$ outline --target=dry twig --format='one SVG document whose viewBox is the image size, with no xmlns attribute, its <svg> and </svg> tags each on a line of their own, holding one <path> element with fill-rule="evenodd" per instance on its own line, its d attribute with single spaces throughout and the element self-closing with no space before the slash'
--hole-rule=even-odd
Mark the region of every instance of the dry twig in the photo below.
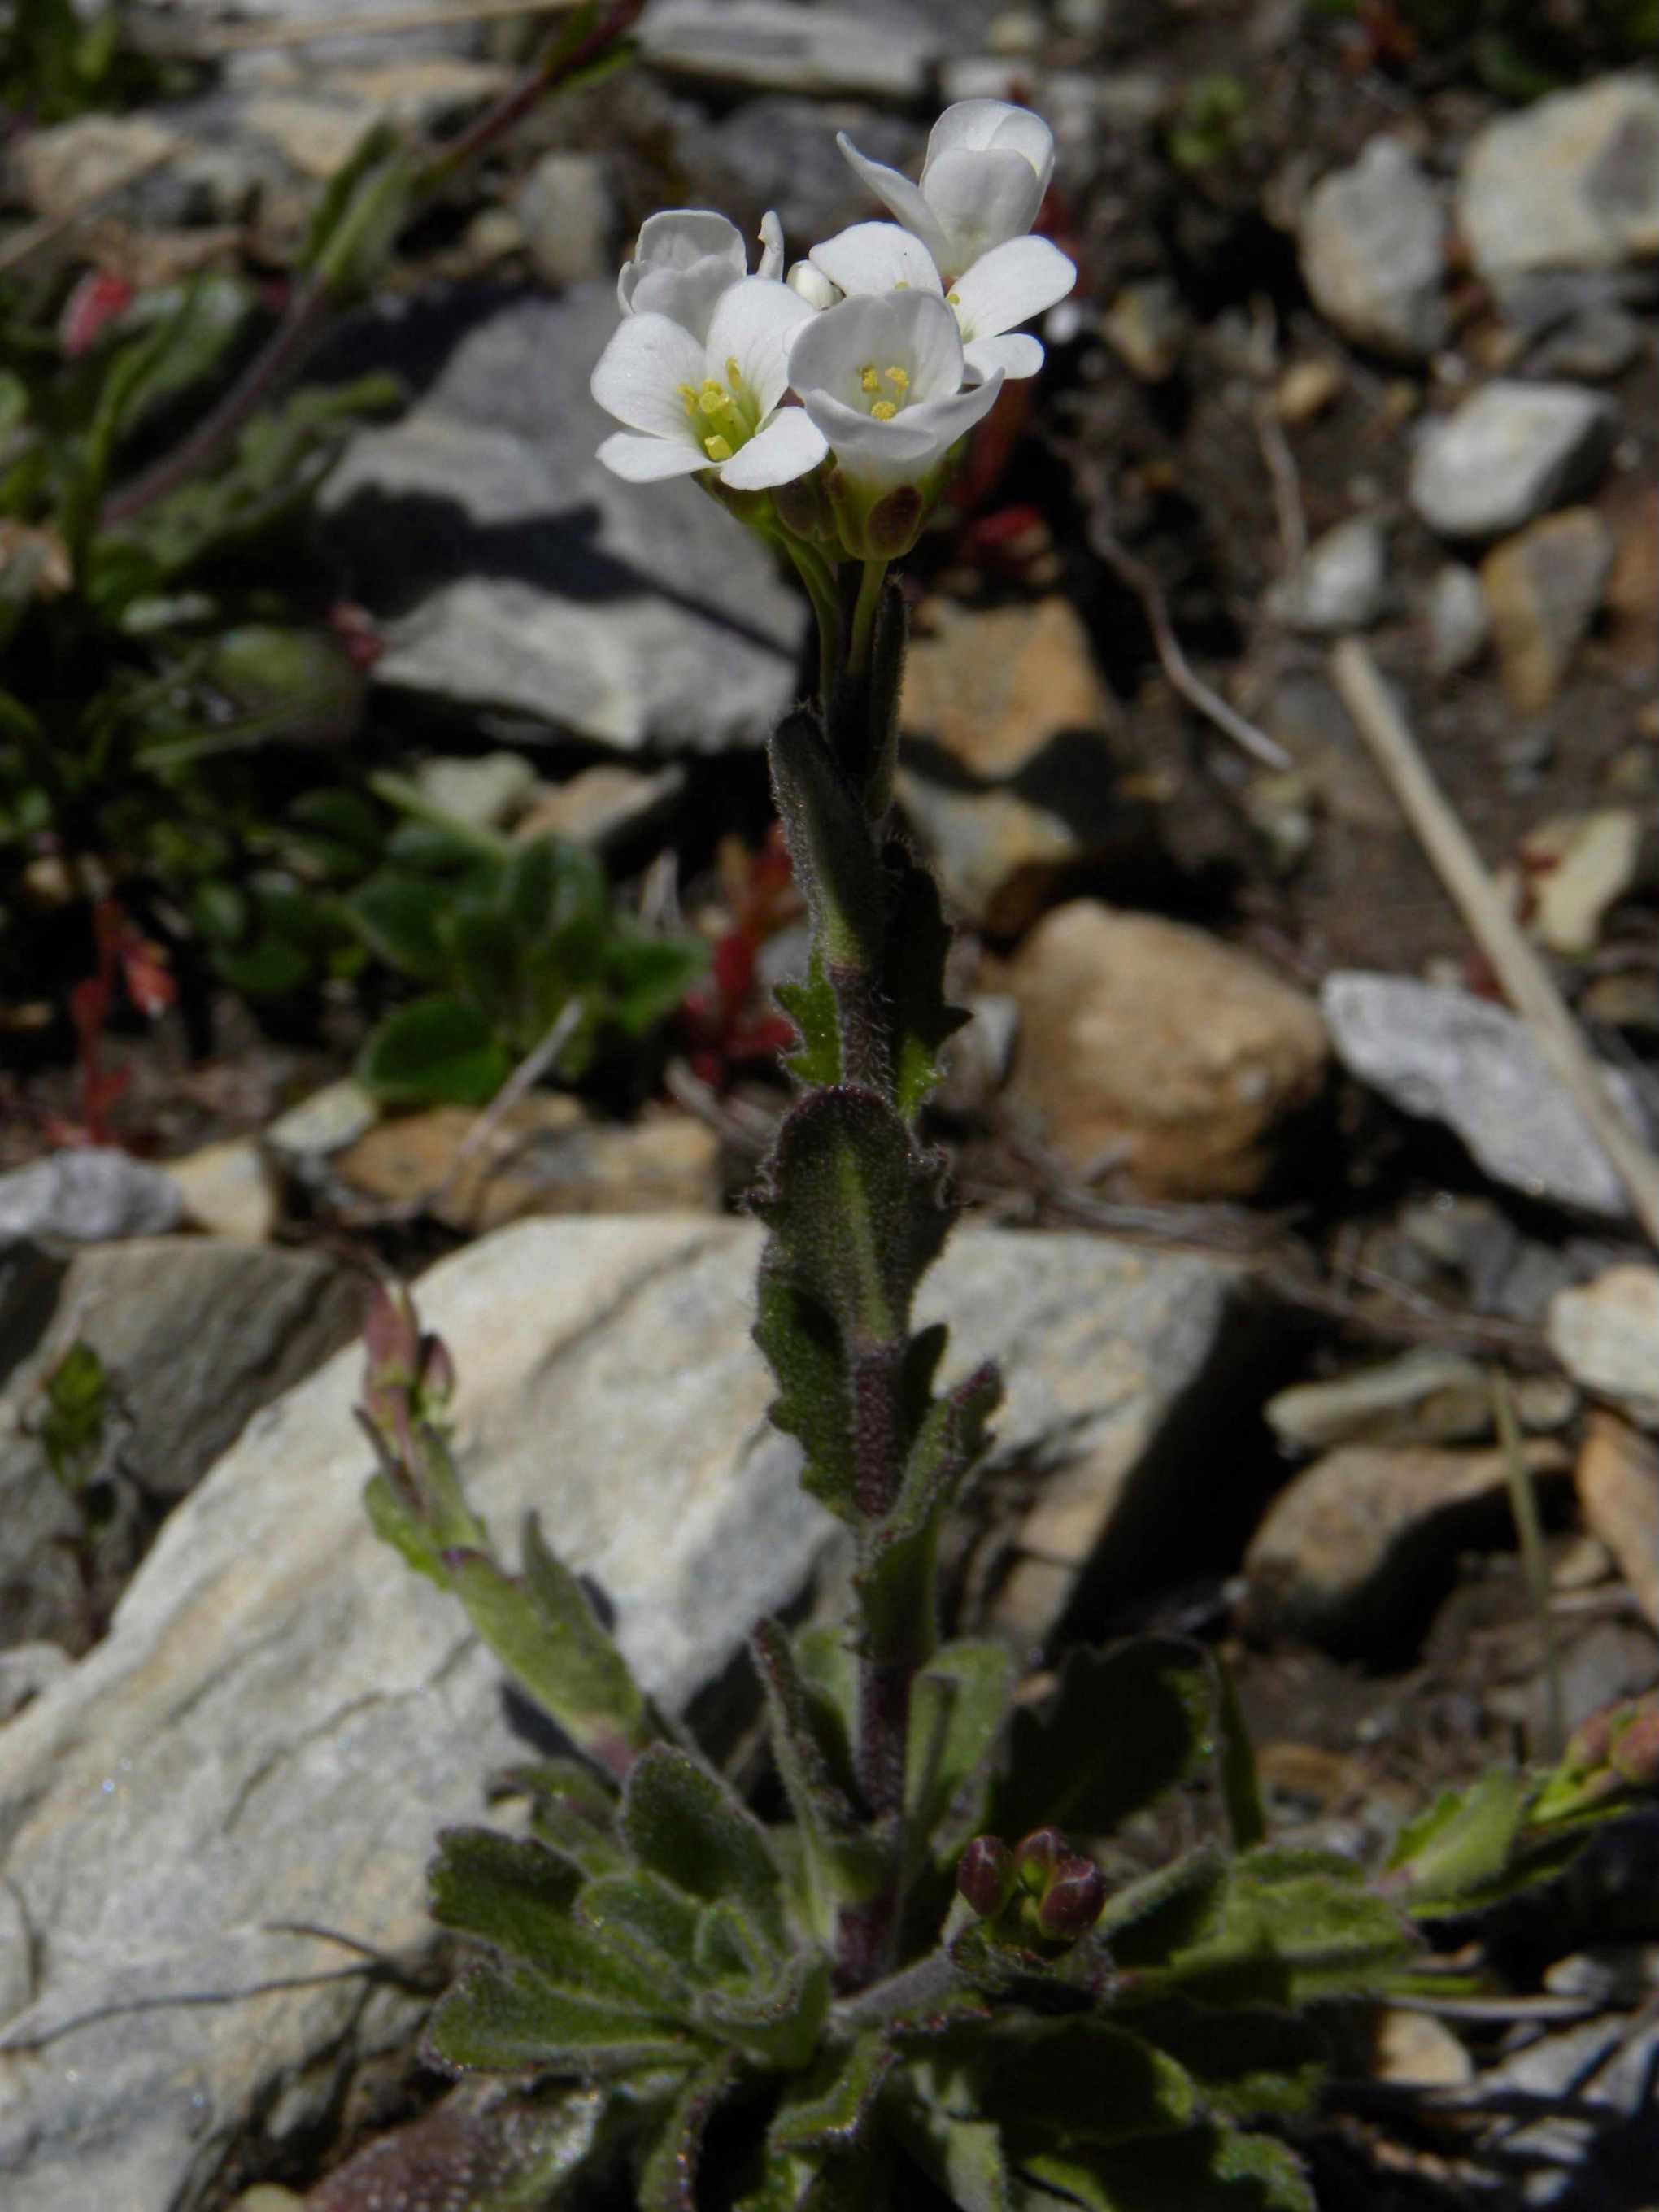
<svg viewBox="0 0 1659 2212">
<path fill-rule="evenodd" d="M 1651 1242 L 1659 1246 L 1659 1159 L 1616 1105 L 1572 1016 L 1540 956 L 1517 924 L 1456 815 L 1440 790 L 1365 645 L 1352 636 L 1337 644 L 1330 658 L 1334 681 L 1366 744 L 1441 879 L 1516 1009 L 1528 1024 L 1548 1061 L 1566 1085 L 1630 1197 L 1633 1211 Z"/>
</svg>

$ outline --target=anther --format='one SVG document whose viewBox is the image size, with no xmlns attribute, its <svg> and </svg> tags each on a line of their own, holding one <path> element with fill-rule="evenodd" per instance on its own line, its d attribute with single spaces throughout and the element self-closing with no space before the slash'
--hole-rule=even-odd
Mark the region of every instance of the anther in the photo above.
<svg viewBox="0 0 1659 2212">
<path fill-rule="evenodd" d="M 725 364 L 728 383 L 734 392 L 741 387 L 744 381 L 737 357 L 730 356 Z"/>
<path fill-rule="evenodd" d="M 885 421 L 891 419 L 896 415 L 897 409 L 894 403 L 883 399 L 875 402 L 870 411 L 872 417 L 878 420 Z"/>
<path fill-rule="evenodd" d="M 910 381 L 908 374 L 902 367 L 896 364 L 890 364 L 884 371 L 886 380 L 902 392 L 907 391 Z"/>
<path fill-rule="evenodd" d="M 705 438 L 702 442 L 704 450 L 711 462 L 716 464 L 723 463 L 732 457 L 733 448 L 726 439 L 720 435 L 715 434 Z"/>
<path fill-rule="evenodd" d="M 878 372 L 873 364 L 868 364 L 861 369 L 860 376 L 860 388 L 867 393 L 876 392 L 880 387 Z"/>
</svg>

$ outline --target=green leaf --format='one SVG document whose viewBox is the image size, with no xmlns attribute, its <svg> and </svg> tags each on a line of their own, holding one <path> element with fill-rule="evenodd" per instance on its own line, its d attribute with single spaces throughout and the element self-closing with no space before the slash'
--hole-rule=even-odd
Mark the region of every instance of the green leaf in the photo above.
<svg viewBox="0 0 1659 2212">
<path fill-rule="evenodd" d="M 606 1772 L 582 1761 L 556 1759 L 509 1768 L 491 1778 L 490 1801 L 520 1795 L 530 1799 L 532 1832 L 558 1855 L 576 1863 L 593 1881 L 602 1880 L 629 1863 L 616 1826 L 620 1801 L 614 1781 Z"/>
<path fill-rule="evenodd" d="M 530 2069 L 599 2077 L 696 2064 L 700 2052 L 695 2040 L 635 2008 L 604 2004 L 554 1988 L 530 1968 L 474 1967 L 440 2001 L 428 2026 L 422 2048 L 429 2061 L 449 2071 L 506 2072 Z"/>
<path fill-rule="evenodd" d="M 35 1429 L 54 1480 L 72 1496 L 81 1492 L 97 1468 L 111 1404 L 111 1382 L 100 1356 L 88 1341 L 77 1338 L 53 1364 L 44 1382 L 45 1407 Z"/>
<path fill-rule="evenodd" d="M 873 1894 L 885 1869 L 887 1855 L 881 1841 L 866 1830 L 834 1775 L 830 1756 L 817 1734 L 816 1714 L 783 1628 L 766 1619 L 751 1632 L 750 1653 L 764 1688 L 772 1751 L 798 1824 L 805 1855 L 809 1884 L 809 1921 L 814 1934 L 825 1942 L 833 1940 L 836 1903 L 860 1902 Z"/>
<path fill-rule="evenodd" d="M 1209 1654 L 1218 1690 L 1216 1717 L 1219 1739 L 1218 1770 L 1234 1850 L 1248 1850 L 1265 1840 L 1268 1830 L 1254 1749 L 1231 1670 L 1218 1652 Z"/>
<path fill-rule="evenodd" d="M 1080 1835 L 1104 1834 L 1196 1772 L 1212 1751 L 1216 1712 L 1215 1679 L 1202 1647 L 1182 1640 L 1150 1638 L 1097 1650 L 1079 1649 L 1068 1656 L 1054 1695 L 1039 1708 L 1024 1708 L 1016 1715 L 1012 1736 L 1009 1774 L 997 1792 L 992 1825 L 997 1833 L 1013 1838 L 1048 1824 Z"/>
<path fill-rule="evenodd" d="M 886 1658 L 919 1663 L 928 1656 L 935 1639 L 935 1559 L 939 1528 L 988 1446 L 986 1424 L 1002 1397 L 1000 1377 L 988 1363 L 976 1370 L 951 1392 L 933 1401 L 906 1458 L 897 1503 L 867 1534 L 865 1564 L 854 1579 L 862 1630 L 867 1646 Z M 943 1344 L 927 1331 L 908 1347 L 929 1372 Z"/>
<path fill-rule="evenodd" d="M 799 1039 L 798 1048 L 783 1063 L 787 1073 L 802 1087 L 824 1088 L 844 1081 L 837 1007 L 834 991 L 824 971 L 820 953 L 813 948 L 807 979 L 803 982 L 780 982 L 773 994 L 781 1009 L 794 1024 Z"/>
<path fill-rule="evenodd" d="M 1092 2212 L 1318 2212 L 1299 2163 L 1287 2147 L 1270 2137 L 1245 2135 L 1219 2125 L 1206 2125 L 1120 2149 L 1034 2150 L 1020 2162 L 1022 2172 L 1046 2186 L 1060 2188 Z"/>
<path fill-rule="evenodd" d="M 641 1959 L 632 1947 L 611 1942 L 601 1929 L 579 1920 L 572 1910 L 580 1882 L 580 1870 L 535 1842 L 520 1841 L 479 1828 L 442 1832 L 438 1856 L 429 1870 L 430 1911 L 440 1923 L 477 1936 L 529 1966 L 556 1988 L 615 2007 L 631 2008 L 652 2017 L 672 2018 L 674 1991 L 658 1966 Z"/>
<path fill-rule="evenodd" d="M 770 2070 L 796 2071 L 807 2067 L 816 2051 L 830 1999 L 830 1961 L 821 1951 L 799 1950 L 777 1966 L 769 1979 L 742 1984 L 723 1984 L 698 1992 L 693 2014 L 704 2030 L 736 2046 L 752 2062 Z"/>
<path fill-rule="evenodd" d="M 678 1006 L 687 992 L 708 969 L 711 950 L 702 939 L 649 938 L 624 931 L 618 924 L 612 957 L 613 976 L 609 1016 L 628 1036 L 639 1036 Z"/>
<path fill-rule="evenodd" d="M 912 1123 L 939 1079 L 939 1054 L 944 1043 L 968 1021 L 967 1012 L 946 1002 L 942 985 L 951 934 L 944 921 L 934 878 L 897 842 L 889 848 L 888 927 L 883 983 L 889 1001 L 895 1102 L 901 1115 Z"/>
<path fill-rule="evenodd" d="M 483 1014 L 464 1001 L 441 994 L 420 998 L 389 1013 L 377 1026 L 360 1054 L 356 1073 L 364 1086 L 384 1103 L 397 1104 L 448 1103 L 481 1107 L 495 1097 L 512 1072 L 512 1057 L 493 1035 Z"/>
<path fill-rule="evenodd" d="M 1524 1778 L 1514 1769 L 1495 1767 L 1463 1791 L 1448 1790 L 1402 1827 L 1388 1863 L 1401 1886 L 1390 1885 L 1414 1914 L 1480 1893 L 1499 1878 L 1507 1869 L 1519 1837 L 1528 1793 Z"/>
<path fill-rule="evenodd" d="M 640 1863 L 705 1903 L 729 1899 L 742 1907 L 773 1947 L 781 1949 L 786 1941 L 781 1874 L 761 1826 L 723 1780 L 683 1750 L 657 1743 L 635 1761 L 624 1790 L 623 1831 Z"/>
<path fill-rule="evenodd" d="M 1014 2212 L 1015 2203 L 1000 2133 L 994 2124 L 917 2100 L 908 2100 L 898 2109 L 897 2124 L 907 2148 L 951 2203 L 964 2212 Z"/>
<path fill-rule="evenodd" d="M 370 124 L 347 161 L 331 180 L 302 248 L 298 264 L 340 301 L 367 293 L 379 279 L 414 200 L 419 179 L 415 158 L 395 126 L 382 119 Z"/>
<path fill-rule="evenodd" d="M 1206 2112 L 1231 2120 L 1300 2116 L 1311 2111 L 1328 2069 L 1329 2055 L 1324 2037 L 1310 2018 L 1261 2006 L 1212 2009 L 1182 2004 L 1134 2016 L 1137 2031 L 1170 2055 L 1195 2081 Z"/>
<path fill-rule="evenodd" d="M 638 2212 L 696 2212 L 698 2169 L 707 2127 L 715 2108 L 731 2087 L 738 2065 L 734 2053 L 721 2053 L 689 2078 L 673 2102 L 642 2167 L 634 2199 Z"/>
<path fill-rule="evenodd" d="M 501 914 L 457 903 L 441 915 L 437 929 L 456 988 L 481 1012 L 495 1033 L 521 1045 L 526 1043 L 526 994 L 520 960 L 521 939 L 514 924 Z"/>
<path fill-rule="evenodd" d="M 869 2033 L 857 2039 L 848 2051 L 827 2052 L 813 2072 L 787 2094 L 770 2124 L 768 2141 L 775 2152 L 796 2153 L 851 2150 L 864 2136 L 874 2106 L 893 2064 L 894 2052 L 879 2033 Z"/>
<path fill-rule="evenodd" d="M 675 1885 L 647 1870 L 635 1869 L 599 1876 L 586 1884 L 576 1904 L 577 1917 L 614 1947 L 625 1950 L 657 1977 L 665 1999 L 671 1996 L 677 2008 L 690 1999 L 690 1982 L 695 1974 L 696 1946 L 700 1913 L 696 1902 Z"/>
<path fill-rule="evenodd" d="M 476 1551 L 453 1551 L 446 1559 L 451 1585 L 485 1644 L 525 1689 L 588 1755 L 618 1772 L 657 1733 L 654 1718 L 621 1652 L 598 1619 L 578 1578 L 546 1548 L 533 1514 L 526 1516 L 522 1534 L 523 1578 L 507 1577 L 491 1555 Z"/>
<path fill-rule="evenodd" d="M 740 1904 L 729 1898 L 721 1898 L 704 1906 L 699 1916 L 695 1950 L 695 1962 L 700 1978 L 710 1984 L 721 1983 L 745 1985 L 769 1974 L 776 1957 L 762 1930 Z"/>
<path fill-rule="evenodd" d="M 1226 1876 L 1227 1863 L 1217 1846 L 1205 1845 L 1115 1892 L 1108 1899 L 1094 1932 L 1107 1947 L 1118 1964 L 1127 1968 L 1162 1965 L 1180 1950 L 1191 1945 L 1212 1918 Z"/>
<path fill-rule="evenodd" d="M 999 1644 L 963 1641 L 948 1644 L 936 1652 L 912 1684 L 904 1810 L 913 1850 L 923 1850 L 970 1781 L 987 1779 L 989 1760 L 1001 1736 L 1017 1680 L 1012 1656 Z M 960 1819 L 951 1823 L 952 1849 L 979 1830 L 986 1812 L 982 1786 Z"/>
<path fill-rule="evenodd" d="M 1138 1967 L 1133 1987 L 1142 1996 L 1188 1995 L 1214 2004 L 1260 2003 L 1296 2007 L 1325 1997 L 1373 1991 L 1419 1948 L 1415 1934 L 1388 1903 L 1368 1886 L 1361 1869 L 1330 1853 L 1291 1851 L 1267 1845 L 1230 1863 L 1200 1925 L 1158 1965 Z M 1121 1941 L 1112 1943 L 1120 1966 L 1128 1962 Z"/>
<path fill-rule="evenodd" d="M 757 1316 L 753 1334 L 778 1383 L 779 1392 L 768 1411 L 773 1425 L 800 1443 L 806 1455 L 798 1479 L 805 1492 L 851 1527 L 860 1526 L 849 1384 L 840 1334 L 832 1316 L 799 1291 L 769 1252 L 763 1259 L 757 1289 Z"/>
<path fill-rule="evenodd" d="M 1196 2115 L 1197 2096 L 1192 2080 L 1172 2056 L 1100 2019 L 1082 2016 L 1022 2024 L 1018 2034 L 982 2038 L 966 2071 L 974 2086 L 975 2109 L 1000 2123 L 1012 2154 L 1020 2146 L 1059 2143 L 1108 2147 L 1184 2129 Z"/>
<path fill-rule="evenodd" d="M 872 976 L 880 963 L 885 922 L 885 902 L 878 858 L 861 799 L 836 761 L 816 712 L 800 708 L 780 722 L 769 745 L 774 797 L 793 865 L 795 878 L 808 904 L 814 945 L 820 949 L 830 979 L 842 974 Z M 854 1060 L 843 1036 L 843 1057 Z"/>
<path fill-rule="evenodd" d="M 444 910 L 431 885 L 411 876 L 388 872 L 370 878 L 343 900 L 344 911 L 374 954 L 418 981 L 443 985 L 452 978 L 451 956 L 438 926 Z"/>
</svg>

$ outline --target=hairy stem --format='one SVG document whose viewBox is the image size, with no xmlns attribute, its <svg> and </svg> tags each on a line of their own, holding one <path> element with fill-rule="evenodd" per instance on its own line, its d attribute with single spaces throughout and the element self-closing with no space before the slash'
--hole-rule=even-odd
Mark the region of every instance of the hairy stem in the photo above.
<svg viewBox="0 0 1659 2212">
<path fill-rule="evenodd" d="M 854 676 L 866 676 L 869 671 L 875 620 L 889 564 L 885 561 L 872 560 L 863 562 L 852 622 L 852 632 L 848 665 Z"/>
</svg>

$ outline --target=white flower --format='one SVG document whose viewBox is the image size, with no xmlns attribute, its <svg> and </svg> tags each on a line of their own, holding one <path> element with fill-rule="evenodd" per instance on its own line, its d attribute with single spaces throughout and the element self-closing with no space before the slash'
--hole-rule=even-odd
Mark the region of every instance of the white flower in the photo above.
<svg viewBox="0 0 1659 2212">
<path fill-rule="evenodd" d="M 910 232 L 894 224 L 873 222 L 852 227 L 812 250 L 812 263 L 848 296 L 908 290 L 945 296 L 956 314 L 969 366 L 986 375 L 999 368 L 1011 380 L 1031 376 L 1041 368 L 1045 354 L 1036 337 L 1014 331 L 1014 325 L 1042 313 L 1069 292 L 1077 275 L 1072 262 L 1048 240 L 1029 236 L 1006 240 L 979 258 L 945 290 L 939 270 L 927 246 Z"/>
<path fill-rule="evenodd" d="M 1048 240 L 1027 235 L 1053 171 L 1053 138 L 1045 123 L 1028 111 L 994 100 L 970 100 L 949 108 L 933 128 L 920 185 L 860 155 L 842 134 L 839 142 L 848 161 L 900 221 L 858 224 L 811 250 L 812 263 L 847 295 L 909 289 L 943 293 L 956 313 L 969 365 L 987 374 L 998 367 L 1011 379 L 1033 375 L 1044 360 L 1042 344 L 1030 335 L 1006 335 L 1065 296 L 1075 282 L 1074 264 Z"/>
<path fill-rule="evenodd" d="M 706 339 L 715 308 L 723 295 L 748 275 L 746 248 L 740 231 L 722 215 L 708 210 L 680 210 L 660 212 L 649 217 L 641 229 L 633 258 L 625 262 L 618 276 L 617 298 L 624 313 L 664 313 L 700 339 Z M 783 235 L 776 215 L 769 210 L 759 227 L 762 246 L 758 275 L 770 278 L 781 274 L 784 259 Z"/>
<path fill-rule="evenodd" d="M 826 452 L 823 437 L 800 408 L 781 406 L 788 384 L 787 350 L 792 332 L 815 319 L 812 308 L 785 284 L 769 276 L 741 277 L 724 289 L 714 307 L 705 338 L 665 312 L 639 307 L 636 287 L 634 308 L 609 341 L 592 373 L 590 389 L 599 404 L 628 428 L 608 437 L 599 449 L 599 459 L 620 477 L 640 483 L 711 469 L 732 490 L 758 490 L 786 483 L 814 467 Z"/>
<path fill-rule="evenodd" d="M 1000 368 L 964 386 L 964 352 L 954 317 L 937 295 L 920 290 L 854 297 L 817 313 L 803 322 L 790 348 L 789 373 L 808 417 L 833 451 L 838 468 L 846 477 L 873 492 L 907 484 L 920 485 L 943 461 L 950 448 L 990 410 L 1004 380 Z"/>
<path fill-rule="evenodd" d="M 990 250 L 1029 233 L 1048 187 L 1054 167 L 1054 141 L 1048 125 L 1030 111 L 991 99 L 957 102 L 940 115 L 931 133 L 920 185 L 859 153 L 844 133 L 837 135 L 841 151 L 860 177 L 904 227 L 923 242 L 947 287 Z"/>
<path fill-rule="evenodd" d="M 843 295 L 842 289 L 810 260 L 800 260 L 789 268 L 785 282 L 817 311 L 837 303 Z"/>
</svg>

